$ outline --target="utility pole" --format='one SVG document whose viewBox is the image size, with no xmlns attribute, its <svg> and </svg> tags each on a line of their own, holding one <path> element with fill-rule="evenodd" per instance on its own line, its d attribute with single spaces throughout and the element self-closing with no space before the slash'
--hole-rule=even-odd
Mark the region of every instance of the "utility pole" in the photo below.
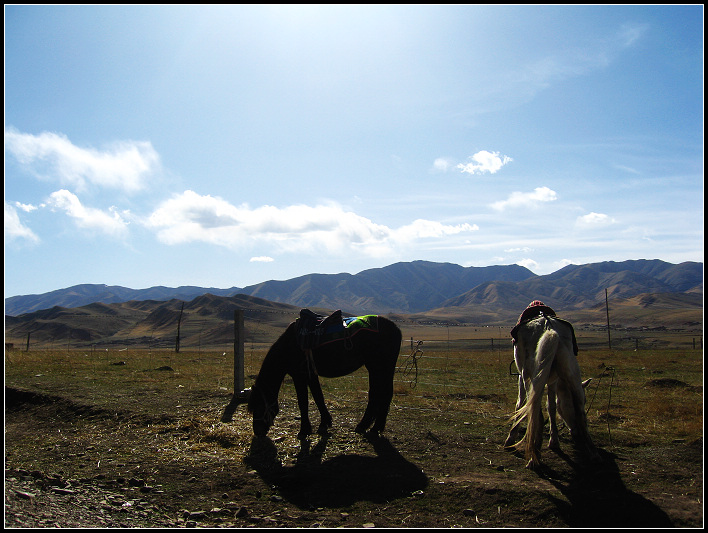
<svg viewBox="0 0 708 533">
<path fill-rule="evenodd" d="M 607 325 L 608 344 L 610 352 L 612 349 L 611 345 L 610 324 L 609 312 L 608 299 L 608 292 L 606 288 L 605 290 L 606 309 Z"/>
<path fill-rule="evenodd" d="M 175 352 L 179 354 L 180 346 L 180 331 L 182 315 L 183 314 L 184 302 L 182 302 L 180 313 L 178 320 L 177 331 L 176 341 Z"/>
<path fill-rule="evenodd" d="M 235 395 L 241 392 L 244 388 L 244 310 L 235 310 L 234 313 L 234 393 Z"/>
</svg>

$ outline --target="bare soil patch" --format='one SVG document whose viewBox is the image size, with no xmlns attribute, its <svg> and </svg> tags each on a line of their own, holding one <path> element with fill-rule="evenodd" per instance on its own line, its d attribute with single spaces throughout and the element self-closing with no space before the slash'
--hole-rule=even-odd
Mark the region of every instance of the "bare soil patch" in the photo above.
<svg viewBox="0 0 708 533">
<path fill-rule="evenodd" d="M 377 439 L 354 433 L 361 409 L 331 402 L 335 426 L 329 434 L 298 441 L 295 437 L 299 425 L 294 398 L 284 398 L 276 424 L 267 438 L 255 439 L 244 407 L 239 407 L 231 424 L 219 422 L 230 395 L 195 391 L 168 412 L 157 401 L 151 410 L 149 397 L 138 401 L 141 409 L 98 406 L 58 394 L 6 387 L 5 527 L 215 527 L 456 527 L 703 527 L 702 439 L 658 444 L 627 441 L 612 444 L 597 423 L 590 432 L 602 451 L 603 465 L 585 468 L 575 455 L 566 433 L 562 435 L 563 454 L 544 450 L 545 469 L 535 472 L 524 469 L 525 460 L 502 449 L 508 427 L 504 418 L 491 425 L 454 409 L 454 401 L 486 402 L 495 398 L 452 399 L 447 411 L 393 406 L 386 435 Z"/>
</svg>

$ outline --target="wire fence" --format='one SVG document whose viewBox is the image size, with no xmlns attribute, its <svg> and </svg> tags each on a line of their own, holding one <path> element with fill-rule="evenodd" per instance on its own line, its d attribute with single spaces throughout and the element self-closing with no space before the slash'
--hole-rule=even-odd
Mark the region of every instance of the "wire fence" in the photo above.
<svg viewBox="0 0 708 533">
<path fill-rule="evenodd" d="M 233 321 L 225 321 L 216 327 L 213 320 L 196 320 L 192 318 L 183 325 L 181 335 L 176 331 L 166 334 L 162 331 L 152 331 L 145 335 L 125 336 L 108 336 L 87 334 L 85 328 L 51 328 L 35 324 L 30 328 L 5 328 L 5 350 L 66 350 L 113 351 L 129 349 L 133 350 L 218 351 L 234 351 Z M 673 349 L 703 349 L 703 330 L 674 330 L 666 328 L 618 328 L 610 330 L 611 338 L 609 342 L 605 328 L 583 329 L 575 327 L 580 350 L 610 349 L 619 350 Z M 408 339 L 424 337 L 427 351 L 450 351 L 511 350 L 509 331 L 514 325 L 494 326 L 479 326 L 462 324 L 429 326 L 403 324 L 404 346 Z M 272 326 L 265 326 L 260 322 L 246 323 L 245 347 L 253 349 L 270 346 L 282 331 Z"/>
<path fill-rule="evenodd" d="M 493 327 L 464 324 L 430 323 L 426 324 L 401 322 L 403 341 L 394 385 L 397 395 L 459 400 L 472 399 L 493 400 L 500 397 L 500 391 L 514 390 L 515 370 L 509 332 L 513 324 Z M 212 369 L 214 364 L 223 366 L 223 376 L 219 378 L 219 387 L 233 387 L 234 343 L 234 324 L 232 310 L 221 312 L 219 320 L 202 318 L 198 313 L 183 313 L 178 310 L 160 319 L 155 317 L 150 327 L 132 327 L 131 333 L 93 339 L 94 331 L 108 331 L 112 323 L 117 331 L 129 318 L 135 321 L 135 317 L 121 317 L 122 323 L 113 315 L 75 316 L 74 327 L 59 327 L 50 320 L 8 329 L 6 324 L 6 354 L 34 350 L 65 352 L 70 362 L 72 353 L 88 356 L 99 352 L 119 357 L 122 352 L 143 352 L 148 359 L 156 352 L 174 353 L 169 362 L 180 363 L 180 353 L 193 359 L 204 357 L 203 369 Z M 610 329 L 609 341 L 607 330 L 602 328 L 575 328 L 580 350 L 660 350 L 665 349 L 702 350 L 702 331 L 678 331 L 665 328 L 644 329 Z M 242 350 L 245 355 L 245 384 L 252 383 L 268 348 L 296 316 L 282 311 L 245 310 L 246 324 Z M 366 370 L 362 369 L 347 377 L 324 381 L 323 388 L 346 389 L 364 396 L 369 385 Z"/>
</svg>

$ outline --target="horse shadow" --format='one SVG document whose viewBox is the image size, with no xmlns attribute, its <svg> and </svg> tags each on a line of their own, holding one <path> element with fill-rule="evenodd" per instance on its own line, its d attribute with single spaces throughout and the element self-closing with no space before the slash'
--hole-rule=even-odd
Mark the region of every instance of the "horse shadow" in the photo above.
<svg viewBox="0 0 708 533">
<path fill-rule="evenodd" d="M 538 471 L 539 476 L 549 481 L 566 497 L 568 502 L 552 495 L 547 496 L 556 507 L 569 527 L 624 528 L 651 527 L 673 527 L 673 523 L 667 514 L 653 502 L 630 490 L 623 483 L 617 463 L 618 457 L 612 453 L 598 448 L 602 461 L 596 464 L 589 464 L 577 461 L 561 451 L 554 452 L 570 466 L 569 470 L 560 471 L 545 464 Z"/>
<path fill-rule="evenodd" d="M 345 507 L 359 501 L 381 503 L 408 496 L 427 487 L 429 479 L 421 469 L 403 457 L 385 437 L 364 435 L 372 446 L 377 456 L 364 456 L 356 454 L 343 454 L 322 461 L 329 437 L 324 434 L 313 447 L 308 439 L 301 440 L 301 449 L 293 466 L 283 466 L 277 457 L 278 451 L 269 437 L 254 437 L 245 462 L 255 469 L 265 483 L 275 488 L 279 496 L 301 509 L 310 510 L 322 507 Z"/>
</svg>

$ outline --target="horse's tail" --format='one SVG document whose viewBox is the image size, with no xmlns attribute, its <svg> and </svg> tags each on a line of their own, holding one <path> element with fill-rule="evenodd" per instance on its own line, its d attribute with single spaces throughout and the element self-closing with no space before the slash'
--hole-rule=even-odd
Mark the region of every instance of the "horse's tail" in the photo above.
<svg viewBox="0 0 708 533">
<path fill-rule="evenodd" d="M 550 327 L 550 321 L 547 317 L 545 325 L 546 330 L 541 337 L 537 345 L 533 356 L 535 364 L 530 383 L 525 384 L 528 394 L 526 403 L 514 415 L 515 420 L 527 419 L 527 427 L 524 437 L 515 445 L 516 449 L 523 452 L 530 465 L 539 463 L 538 450 L 540 450 L 541 444 L 543 423 L 541 410 L 543 393 L 549 378 L 553 364 L 560 342 L 560 337 L 556 331 Z"/>
<path fill-rule="evenodd" d="M 395 369 L 396 362 L 400 353 L 402 338 L 402 333 L 399 327 L 392 321 L 382 316 L 378 316 L 379 331 L 385 334 L 386 341 L 389 348 L 393 364 Z"/>
</svg>

